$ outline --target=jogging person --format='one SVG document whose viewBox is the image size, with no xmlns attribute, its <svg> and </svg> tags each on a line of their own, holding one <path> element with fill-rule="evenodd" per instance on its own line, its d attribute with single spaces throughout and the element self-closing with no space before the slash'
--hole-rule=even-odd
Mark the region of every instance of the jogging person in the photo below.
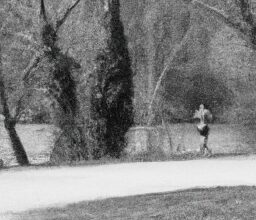
<svg viewBox="0 0 256 220">
<path fill-rule="evenodd" d="M 201 104 L 199 108 L 199 110 L 196 110 L 193 118 L 198 119 L 200 120 L 198 124 L 197 125 L 197 129 L 201 137 L 200 144 L 200 152 L 205 155 L 211 155 L 212 153 L 210 149 L 208 148 L 207 143 L 208 143 L 209 129 L 208 123 L 212 121 L 212 116 L 211 112 L 207 109 L 206 110 L 203 104 Z"/>
</svg>

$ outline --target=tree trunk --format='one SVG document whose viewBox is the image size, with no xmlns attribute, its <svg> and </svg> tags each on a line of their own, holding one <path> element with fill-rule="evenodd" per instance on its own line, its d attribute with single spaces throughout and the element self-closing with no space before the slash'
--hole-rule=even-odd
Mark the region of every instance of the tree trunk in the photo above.
<svg viewBox="0 0 256 220">
<path fill-rule="evenodd" d="M 148 72 L 147 76 L 148 84 L 148 88 L 147 95 L 148 103 L 150 102 L 152 95 L 154 91 L 154 83 L 155 69 L 155 65 L 156 51 L 155 46 L 156 46 L 154 42 L 155 41 L 153 31 L 153 27 L 152 27 L 149 34 L 148 45 Z"/>
<path fill-rule="evenodd" d="M 9 135 L 10 140 L 18 163 L 22 166 L 26 166 L 29 165 L 28 157 L 27 156 L 24 148 L 18 135 L 16 131 L 15 126 L 16 123 L 11 120 L 9 120 L 6 118 L 4 122 L 5 126 L 6 129 Z"/>
<path fill-rule="evenodd" d="M 171 135 L 170 133 L 168 124 L 166 122 L 163 112 L 161 112 L 162 121 L 162 125 L 164 128 L 168 138 L 169 143 L 170 151 L 173 152 L 173 145 Z"/>
</svg>

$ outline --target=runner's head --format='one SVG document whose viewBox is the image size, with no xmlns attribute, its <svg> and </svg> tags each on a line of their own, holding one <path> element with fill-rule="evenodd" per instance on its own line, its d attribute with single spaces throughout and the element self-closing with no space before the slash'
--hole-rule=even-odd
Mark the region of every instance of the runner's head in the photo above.
<svg viewBox="0 0 256 220">
<path fill-rule="evenodd" d="M 201 103 L 199 109 L 204 109 L 204 105 L 202 104 Z"/>
</svg>

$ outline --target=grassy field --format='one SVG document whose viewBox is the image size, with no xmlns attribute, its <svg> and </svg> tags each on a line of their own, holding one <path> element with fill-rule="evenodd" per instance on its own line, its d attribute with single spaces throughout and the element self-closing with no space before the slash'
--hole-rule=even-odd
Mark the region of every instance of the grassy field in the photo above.
<svg viewBox="0 0 256 220">
<path fill-rule="evenodd" d="M 252 153 L 256 152 L 256 127 L 249 126 L 235 125 L 218 124 L 210 125 L 210 132 L 208 144 L 210 148 L 212 148 L 214 153 L 219 154 L 229 154 Z M 181 141 L 187 151 L 191 151 L 195 150 L 199 148 L 199 135 L 196 129 L 194 124 L 178 124 L 176 125 L 170 125 L 170 129 L 172 134 L 173 143 L 177 146 Z"/>
<path fill-rule="evenodd" d="M 34 210 L 21 213 L 11 214 L 9 219 L 18 220 L 89 220 L 96 219 L 100 220 L 129 219 L 133 220 L 162 219 L 170 220 L 174 219 L 181 220 L 192 219 L 196 220 L 207 219 L 222 220 L 239 219 L 255 219 L 256 213 L 256 187 L 242 187 L 232 187 L 205 189 L 194 189 L 170 193 L 154 194 L 121 198 L 116 198 L 91 202 L 84 202 L 76 204 L 72 204 L 61 208 L 53 208 Z"/>
<path fill-rule="evenodd" d="M 22 124 L 17 124 L 17 131 L 25 148 L 28 155 L 29 159 L 32 164 L 39 164 L 47 162 L 49 160 L 50 152 L 52 148 L 54 139 L 53 134 L 54 127 L 49 125 L 41 124 L 40 125 L 36 124 L 28 124 L 30 125 Z M 5 166 L 17 165 L 10 143 L 8 135 L 2 123 L 0 121 L 0 156 L 4 161 Z"/>
<path fill-rule="evenodd" d="M 237 125 L 222 125 L 216 124 L 211 126 L 209 141 L 209 145 L 215 155 L 230 155 L 251 154 L 256 152 L 256 128 L 239 126 Z M 28 155 L 29 159 L 32 164 L 40 164 L 48 162 L 51 151 L 53 145 L 54 137 L 53 135 L 54 127 L 50 125 L 37 125 L 35 124 L 25 125 L 17 124 L 17 129 Z M 198 155 L 194 153 L 199 147 L 199 136 L 193 124 L 174 124 L 170 126 L 171 135 L 174 145 L 174 149 L 182 142 L 187 152 L 183 155 L 172 155 L 171 157 L 165 158 L 166 160 L 171 159 L 177 160 L 184 159 L 194 159 L 198 158 Z M 1 122 L 0 125 L 0 156 L 4 161 L 5 166 L 11 166 L 17 164 L 11 148 L 7 134 Z M 164 159 L 157 155 L 154 157 L 147 159 L 148 155 L 142 155 L 142 161 L 144 156 L 147 160 Z"/>
</svg>

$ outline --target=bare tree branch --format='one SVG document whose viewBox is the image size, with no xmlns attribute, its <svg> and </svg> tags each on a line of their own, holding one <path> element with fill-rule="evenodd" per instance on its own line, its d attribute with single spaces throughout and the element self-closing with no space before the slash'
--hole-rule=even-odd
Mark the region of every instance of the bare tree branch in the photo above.
<svg viewBox="0 0 256 220">
<path fill-rule="evenodd" d="M 148 120 L 147 125 L 150 126 L 152 122 L 153 118 L 153 111 L 152 113 L 153 106 L 157 93 L 158 92 L 160 87 L 163 80 L 166 75 L 167 72 L 170 68 L 173 63 L 174 59 L 175 59 L 177 54 L 183 47 L 187 42 L 193 29 L 191 26 L 184 36 L 179 44 L 175 46 L 175 47 L 170 56 L 170 58 L 167 64 L 161 74 L 158 80 L 152 96 L 152 98 L 148 108 Z"/>
<path fill-rule="evenodd" d="M 1 48 L 1 44 L 0 46 L 0 98 L 1 104 L 3 108 L 3 114 L 5 117 L 6 118 L 11 118 L 10 112 L 9 109 L 7 102 L 7 97 L 6 95 L 4 82 L 2 66 L 2 59 Z"/>
<path fill-rule="evenodd" d="M 61 19 L 57 21 L 56 27 L 56 31 L 57 33 L 59 29 L 64 23 L 70 14 L 73 9 L 77 6 L 80 1 L 81 0 L 77 0 L 70 8 L 68 8 L 63 17 L 62 19 L 61 17 Z"/>
<path fill-rule="evenodd" d="M 251 31 L 247 28 L 245 27 L 241 24 L 232 22 L 224 12 L 219 10 L 218 9 L 208 5 L 198 0 L 193 0 L 192 3 L 194 6 L 204 10 L 205 11 L 210 13 L 216 17 L 234 30 L 235 30 L 238 35 L 243 39 L 245 40 L 247 44 L 249 44 L 251 48 L 256 49 L 256 45 L 251 41 Z"/>
<path fill-rule="evenodd" d="M 246 34 L 246 29 L 245 29 L 239 24 L 237 24 L 231 21 L 228 17 L 223 11 L 219 10 L 218 9 L 208 5 L 200 1 L 196 0 L 194 0 L 192 3 L 194 6 L 204 10 L 205 11 L 209 12 L 221 20 L 227 25 L 232 28 L 236 29 L 245 34 Z"/>
<path fill-rule="evenodd" d="M 44 56 L 45 50 L 43 49 L 40 51 L 36 52 L 34 56 L 31 60 L 27 67 L 26 68 L 23 73 L 23 81 L 26 83 L 29 78 L 30 74 L 38 65 Z"/>
<path fill-rule="evenodd" d="M 15 111 L 14 117 L 13 117 L 16 122 L 17 120 L 18 122 L 19 118 L 21 111 L 23 98 L 25 97 L 25 93 L 23 90 L 23 93 L 17 102 L 16 106 Z"/>
<path fill-rule="evenodd" d="M 1 101 L 3 108 L 4 112 L 4 116 L 12 119 L 17 122 L 18 121 L 22 105 L 23 98 L 25 97 L 27 91 L 26 90 L 24 87 L 21 95 L 17 102 L 14 116 L 13 117 L 11 116 L 7 102 L 7 97 L 5 93 L 5 88 L 4 81 L 2 73 L 2 70 L 0 70 L 0 95 Z M 23 82 L 25 84 L 29 77 L 31 72 L 37 67 L 42 58 L 44 54 L 44 50 L 43 49 L 41 53 L 39 52 L 34 55 L 29 64 L 24 71 Z"/>
</svg>

